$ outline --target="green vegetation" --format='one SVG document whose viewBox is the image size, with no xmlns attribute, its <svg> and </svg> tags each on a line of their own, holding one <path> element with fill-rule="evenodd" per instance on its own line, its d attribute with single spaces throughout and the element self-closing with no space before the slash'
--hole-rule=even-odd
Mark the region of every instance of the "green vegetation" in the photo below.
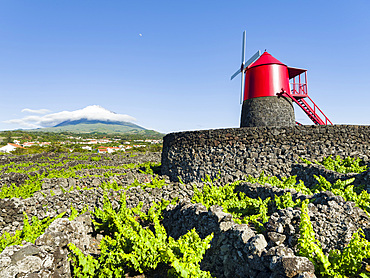
<svg viewBox="0 0 370 278">
<path fill-rule="evenodd" d="M 136 179 L 135 178 L 134 182 L 127 186 L 121 186 L 116 183 L 118 182 L 102 182 L 100 185 L 101 188 L 105 190 L 112 189 L 116 191 L 121 190 L 126 190 L 133 187 L 141 187 L 144 191 L 146 187 L 147 188 L 160 188 L 164 186 L 165 184 L 165 179 L 159 179 L 158 177 L 154 176 L 153 176 L 151 180 L 151 181 L 145 183 L 141 183 Z"/>
<path fill-rule="evenodd" d="M 116 147 L 122 145 L 128 145 L 127 142 L 130 144 L 131 148 L 126 150 L 126 152 L 158 152 L 162 150 L 162 145 L 157 143 L 153 144 L 146 139 L 155 140 L 163 139 L 164 134 L 148 130 L 141 130 L 130 133 L 125 133 L 119 132 L 115 133 L 109 132 L 102 132 L 80 133 L 64 131 L 66 132 L 48 132 L 47 129 L 41 129 L 39 130 L 29 130 L 25 131 L 21 130 L 0 132 L 0 147 L 9 143 L 13 143 L 14 140 L 18 140 L 20 145 L 26 142 L 48 142 L 48 144 L 41 146 L 37 144 L 23 148 L 18 148 L 11 153 L 13 154 L 18 155 L 47 153 L 58 153 L 81 152 L 79 153 L 97 152 L 97 148 L 103 144 L 104 147 Z M 86 139 L 94 139 L 98 140 L 103 139 L 110 141 L 106 143 L 91 145 L 92 150 L 88 150 L 83 148 L 86 144 Z M 140 145 L 140 147 L 136 147 L 133 145 Z M 117 152 L 125 152 L 121 150 Z M 109 127 L 111 125 L 104 125 Z"/>
<path fill-rule="evenodd" d="M 370 273 L 368 271 L 360 269 L 363 258 L 370 258 L 370 242 L 366 240 L 363 232 L 361 229 L 355 233 L 354 233 L 350 242 L 342 251 L 336 250 L 332 250 L 327 257 L 322 250 L 320 242 L 315 239 L 315 233 L 314 233 L 308 212 L 307 202 L 305 201 L 302 205 L 301 219 L 300 224 L 300 235 L 298 242 L 299 255 L 306 257 L 311 260 L 315 267 L 315 272 L 323 277 L 333 277 L 337 278 L 344 277 L 358 277 L 362 271 L 362 277 L 369 277 Z"/>
<path fill-rule="evenodd" d="M 162 139 L 165 135 L 158 132 L 150 130 L 143 130 L 142 132 L 124 133 L 120 131 L 116 132 L 112 132 L 109 130 L 103 131 L 94 131 L 92 130 L 84 132 L 79 132 L 77 129 L 73 131 L 49 131 L 46 129 L 40 129 L 36 130 L 24 130 L 0 131 L 0 137 L 3 138 L 3 144 L 10 143 L 15 139 L 23 141 L 39 141 L 58 142 L 63 141 L 67 139 L 72 136 L 74 137 L 89 138 L 93 137 L 99 139 L 107 138 L 107 137 L 116 139 L 125 140 L 133 140 L 156 139 Z"/>
<path fill-rule="evenodd" d="M 208 175 L 204 182 L 203 190 L 199 191 L 194 184 L 194 195 L 191 201 L 194 203 L 201 203 L 208 208 L 214 205 L 222 206 L 225 212 L 232 214 L 235 222 L 242 224 L 251 222 L 256 225 L 256 229 L 263 228 L 263 223 L 267 222 L 268 218 L 267 215 L 268 209 L 267 205 L 270 200 L 269 198 L 265 200 L 249 198 L 242 192 L 235 192 L 235 188 L 240 182 L 240 181 L 220 187 L 213 185 L 213 182 Z"/>
<path fill-rule="evenodd" d="M 299 207 L 302 205 L 300 200 L 293 202 L 291 193 L 288 192 L 279 197 L 275 195 L 274 199 L 267 198 L 263 200 L 259 197 L 255 199 L 247 196 L 242 191 L 241 193 L 242 187 L 239 185 L 244 181 L 238 181 L 222 186 L 217 186 L 213 184 L 217 179 L 213 180 L 212 181 L 208 175 L 203 181 L 204 184 L 202 190 L 198 190 L 196 186 L 193 186 L 194 194 L 191 201 L 194 203 L 202 203 L 207 209 L 214 205 L 218 205 L 223 207 L 223 211 L 232 215 L 235 222 L 241 224 L 245 224 L 252 223 L 258 231 L 264 231 L 264 223 L 266 223 L 274 210 L 274 208 L 281 209 L 289 207 Z M 248 177 L 247 180 L 250 181 L 263 180 L 261 181 L 269 180 L 283 188 L 292 188 L 292 182 L 296 178 L 279 180 L 277 177 L 267 177 L 262 173 L 259 178 Z M 301 189 L 305 185 L 300 181 L 297 187 Z M 307 192 L 310 189 L 306 188 Z"/>
<path fill-rule="evenodd" d="M 339 173 L 360 173 L 366 171 L 368 168 L 363 162 L 360 158 L 356 158 L 346 157 L 345 159 L 341 159 L 340 156 L 336 156 L 334 159 L 330 156 L 325 158 L 320 162 L 316 161 L 314 161 L 314 163 L 319 165 L 323 165 L 326 169 L 335 171 Z M 301 158 L 301 160 L 307 164 L 311 164 L 313 162 L 308 161 L 307 159 Z"/>
<path fill-rule="evenodd" d="M 315 234 L 308 213 L 308 200 L 303 202 L 300 200 L 293 201 L 291 193 L 288 192 L 271 200 L 268 198 L 262 201 L 260 198 L 254 199 L 247 197 L 244 193 L 240 192 L 242 180 L 220 187 L 216 186 L 212 180 L 207 175 L 202 190 L 198 190 L 195 186 L 192 202 L 200 202 L 208 208 L 213 205 L 219 205 L 223 207 L 224 212 L 232 214 L 234 221 L 238 223 L 253 223 L 259 232 L 263 232 L 263 224 L 267 222 L 274 209 L 283 209 L 289 207 L 301 207 L 300 237 L 298 243 L 298 255 L 304 256 L 310 259 L 314 263 L 316 275 L 320 277 L 370 277 L 370 271 L 361 268 L 363 259 L 370 259 L 370 242 L 366 240 L 363 232 L 361 229 L 354 233 L 350 242 L 342 251 L 336 250 L 332 250 L 328 256 L 325 255 L 320 244 L 315 238 Z M 303 193 L 309 195 L 323 191 L 331 191 L 336 195 L 341 196 L 347 201 L 351 201 L 368 213 L 370 212 L 370 194 L 360 185 L 355 188 L 353 184 L 354 178 L 342 181 L 338 180 L 332 184 L 322 176 L 316 177 L 318 184 L 312 188 L 307 188 L 301 180 L 297 182 L 295 176 L 280 179 L 273 176 L 271 177 L 265 176 L 263 171 L 260 176 L 256 178 L 250 176 L 246 178 L 246 181 L 263 185 L 267 183 L 280 188 L 291 188 Z M 359 160 L 349 158 L 345 161 L 352 161 L 352 163 L 347 163 L 345 167 L 352 170 L 350 172 L 358 166 Z"/>
<path fill-rule="evenodd" d="M 346 180 L 336 180 L 333 184 L 328 181 L 322 176 L 314 176 L 318 183 L 317 185 L 312 188 L 306 187 L 302 181 L 296 181 L 296 176 L 292 176 L 287 178 L 283 177 L 280 179 L 274 176 L 269 177 L 262 172 L 258 178 L 256 178 L 249 176 L 245 180 L 252 183 L 258 183 L 262 185 L 266 184 L 266 183 L 279 188 L 290 188 L 307 195 L 311 195 L 323 191 L 332 191 L 335 195 L 342 196 L 345 201 L 350 201 L 355 202 L 356 205 L 368 213 L 370 213 L 370 195 L 365 189 L 365 185 L 359 185 L 355 187 L 352 183 L 354 182 L 354 177 Z"/>
<path fill-rule="evenodd" d="M 319 183 L 315 186 L 314 191 L 316 193 L 323 191 L 330 191 L 339 196 L 343 197 L 345 201 L 351 201 L 355 203 L 359 207 L 365 211 L 365 212 L 370 213 L 370 195 L 365 189 L 364 191 L 364 186 L 359 186 L 356 188 L 351 184 L 354 180 L 354 178 L 342 181 L 343 180 L 338 180 L 333 184 L 327 181 L 324 177 L 320 176 L 319 177 L 315 176 L 315 177 Z"/>
<path fill-rule="evenodd" d="M 297 183 L 296 178 L 296 176 L 284 177 L 280 179 L 274 176 L 266 176 L 263 171 L 262 171 L 259 177 L 257 178 L 251 177 L 253 176 L 248 176 L 246 179 L 247 182 L 253 183 L 257 183 L 262 185 L 266 184 L 266 183 L 279 188 L 286 189 L 294 189 L 298 192 L 303 193 L 301 194 L 311 195 L 312 191 L 307 187 L 304 184 L 300 179 Z"/>
<path fill-rule="evenodd" d="M 64 213 L 59 214 L 56 218 L 51 218 L 47 217 L 41 220 L 36 217 L 32 217 L 32 225 L 29 224 L 28 217 L 26 213 L 24 213 L 23 226 L 23 230 L 17 230 L 14 236 L 6 232 L 0 237 L 0 254 L 7 246 L 14 245 L 20 245 L 24 241 L 29 242 L 34 244 L 36 239 L 45 232 L 46 228 L 49 227 L 52 222 L 56 219 L 63 217 Z"/>
<path fill-rule="evenodd" d="M 223 207 L 225 212 L 232 214 L 236 222 L 241 223 L 248 223 L 251 221 L 258 226 L 263 227 L 263 223 L 268 222 L 267 211 L 269 206 L 275 205 L 278 209 L 289 207 L 300 207 L 302 204 L 298 199 L 295 203 L 292 199 L 292 195 L 288 192 L 279 197 L 275 196 L 274 200 L 267 199 L 262 201 L 260 198 L 254 199 L 248 197 L 242 192 L 237 192 L 236 187 L 243 181 L 239 181 L 219 187 L 213 184 L 217 179 L 212 181 L 208 175 L 204 181 L 204 185 L 201 191 L 194 186 L 194 195 L 192 199 L 192 203 L 201 203 L 208 208 L 213 205 L 219 205 Z M 342 181 L 338 180 L 333 184 L 329 182 L 322 176 L 316 177 L 318 184 L 311 189 L 305 186 L 302 181 L 296 182 L 296 176 L 280 179 L 274 176 L 269 177 L 262 172 L 258 178 L 247 176 L 246 181 L 253 183 L 258 183 L 262 185 L 269 184 L 284 189 L 293 189 L 304 194 L 310 195 L 324 191 L 332 191 L 335 195 L 342 196 L 345 201 L 351 201 L 366 212 L 370 213 L 370 194 L 364 189 L 363 185 L 356 188 L 351 184 L 354 180 L 354 178 Z"/>
<path fill-rule="evenodd" d="M 41 190 L 42 182 L 42 180 L 46 177 L 44 173 L 42 174 L 37 174 L 37 172 L 34 176 L 29 175 L 27 180 L 22 185 L 18 186 L 17 186 L 13 183 L 10 185 L 4 184 L 1 189 L 0 194 L 0 198 L 14 198 L 12 197 L 20 198 L 18 197 L 27 198 L 33 196 L 33 192 L 34 193 L 40 190 Z"/>
<path fill-rule="evenodd" d="M 301 207 L 302 205 L 302 203 L 300 199 L 298 199 L 294 202 L 292 199 L 292 196 L 290 192 L 287 192 L 280 196 L 277 196 L 275 195 L 274 201 L 277 208 L 278 209 L 284 209 L 290 207 L 294 208 L 295 207 Z"/>
<path fill-rule="evenodd" d="M 126 190 L 131 187 L 152 188 L 162 188 L 166 181 L 156 174 L 160 165 L 149 162 L 138 164 L 130 163 L 117 166 L 100 165 L 111 158 L 100 154 L 75 153 L 71 154 L 60 153 L 52 156 L 40 156 L 37 161 L 0 164 L 0 173 L 18 173 L 26 177 L 21 184 L 4 185 L 0 190 L 0 198 L 18 197 L 27 198 L 40 190 L 44 178 L 61 178 L 108 177 L 124 175 L 124 170 L 131 169 L 151 177 L 148 182 L 142 183 L 135 179 L 132 184 L 123 186 L 111 181 L 102 182 L 99 186 L 105 190 L 104 205 L 91 211 L 95 230 L 104 236 L 100 244 L 101 253 L 98 257 L 86 256 L 74 244 L 69 244 L 71 262 L 73 266 L 73 274 L 77 277 L 121 277 L 125 273 L 151 273 L 159 269 L 165 269 L 170 277 L 211 277 L 210 273 L 200 270 L 199 264 L 210 245 L 213 234 L 202 240 L 194 229 L 176 240 L 168 236 L 161 222 L 163 211 L 170 202 L 166 201 L 152 205 L 147 214 L 142 212 L 142 204 L 132 209 L 126 208 L 126 195 L 121 195 L 119 209 L 114 210 L 107 196 L 107 190 Z M 219 186 L 218 178 L 213 180 L 208 176 L 204 179 L 202 190 L 193 185 L 194 194 L 191 201 L 195 203 L 201 203 L 208 208 L 214 205 L 222 206 L 224 212 L 231 214 L 236 223 L 253 225 L 258 232 L 263 232 L 265 224 L 275 211 L 289 207 L 301 208 L 300 236 L 298 240 L 298 255 L 305 256 L 313 262 L 318 277 L 370 277 L 370 272 L 361 269 L 361 261 L 370 258 L 370 243 L 365 238 L 361 229 L 354 233 L 350 242 L 342 251 L 332 250 L 328 256 L 324 254 L 320 242 L 315 239 L 315 234 L 308 213 L 308 201 L 294 200 L 290 192 L 271 198 L 249 198 L 243 191 L 243 182 L 258 183 L 262 185 L 268 184 L 284 189 L 293 189 L 306 195 L 310 195 L 324 191 L 330 191 L 370 213 L 370 195 L 364 190 L 364 186 L 353 186 L 354 179 L 340 180 L 331 183 L 321 176 L 315 177 L 318 182 L 315 186 L 308 187 L 294 176 L 280 179 L 273 176 L 266 176 L 263 172 L 256 178 L 249 176 L 243 180 Z M 6 246 L 23 243 L 21 241 L 34 242 L 55 219 L 64 216 L 62 214 L 53 219 L 47 218 L 40 220 L 33 216 L 31 225 L 24 214 L 24 228 L 13 235 L 5 233 L 0 237 L 0 253 Z M 343 160 L 329 158 L 324 161 L 335 161 L 336 169 L 349 172 L 366 170 L 359 159 L 347 158 Z M 71 206 L 70 220 L 87 211 L 87 207 L 79 212 Z M 90 170 L 101 170 L 105 170 L 97 175 L 91 175 Z M 323 161 L 323 166 L 331 164 Z M 81 189 L 77 187 L 69 190 Z M 49 194 L 53 195 L 52 189 Z"/>
<path fill-rule="evenodd" d="M 153 204 L 148 213 L 144 213 L 140 210 L 142 205 L 132 209 L 126 208 L 126 200 L 125 196 L 121 196 L 121 205 L 119 210 L 115 211 L 106 195 L 103 209 L 95 209 L 94 215 L 96 218 L 93 222 L 96 230 L 104 233 L 104 237 L 101 242 L 101 252 L 99 258 L 94 258 L 91 256 L 86 256 L 74 245 L 70 243 L 69 247 L 71 251 L 70 258 L 72 262 L 75 277 L 121 277 L 126 273 L 133 271 L 142 273 L 154 270 L 158 267 L 165 267 L 169 268 L 168 273 L 171 277 L 211 277 L 210 273 L 200 270 L 199 264 L 205 252 L 210 246 L 213 235 L 209 235 L 202 241 L 194 229 L 182 236 L 177 240 L 167 236 L 165 229 L 160 223 L 162 212 L 170 202 L 163 201 L 159 204 Z M 153 223 L 154 227 L 151 229 L 144 223 Z"/>
<path fill-rule="evenodd" d="M 139 164 L 131 163 L 118 166 L 98 166 L 90 164 L 86 164 L 87 161 L 97 162 L 101 160 L 101 156 L 97 155 L 96 156 L 80 154 L 78 155 L 72 155 L 67 158 L 66 154 L 62 154 L 55 159 L 53 159 L 42 157 L 40 162 L 35 162 L 17 163 L 11 162 L 0 166 L 0 171 L 7 173 L 16 173 L 25 174 L 27 177 L 23 183 L 18 185 L 13 184 L 4 184 L 0 189 L 0 198 L 27 198 L 32 197 L 34 193 L 40 190 L 44 179 L 59 178 L 71 178 L 80 179 L 86 177 L 104 177 L 108 178 L 114 176 L 125 175 L 121 170 L 128 169 L 140 169 L 141 172 L 150 174 L 154 174 L 153 169 L 158 168 L 159 164 L 148 162 Z M 101 169 L 110 170 L 112 171 L 107 171 L 102 175 L 82 175 L 77 172 L 85 169 Z M 78 160 L 82 163 L 67 168 L 63 168 L 66 163 Z M 161 181 L 153 179 L 152 184 L 147 184 L 148 187 L 156 186 L 156 182 L 164 184 L 164 181 Z M 63 162 L 53 163 L 62 158 L 65 158 Z M 139 184 L 133 185 L 138 186 Z"/>
</svg>

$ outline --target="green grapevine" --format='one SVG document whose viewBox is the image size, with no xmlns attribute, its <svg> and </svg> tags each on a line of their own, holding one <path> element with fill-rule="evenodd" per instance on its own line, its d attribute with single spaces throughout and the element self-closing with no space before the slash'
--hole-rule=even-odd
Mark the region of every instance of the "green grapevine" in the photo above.
<svg viewBox="0 0 370 278">
<path fill-rule="evenodd" d="M 155 269 L 161 264 L 165 264 L 170 266 L 169 275 L 176 277 L 211 277 L 209 273 L 200 270 L 199 264 L 205 252 L 210 246 L 213 235 L 209 235 L 203 241 L 193 229 L 175 241 L 173 238 L 167 236 L 165 229 L 160 223 L 161 213 L 169 203 L 165 201 L 159 204 L 154 204 L 149 210 L 147 214 L 141 211 L 141 205 L 132 209 L 126 208 L 126 199 L 124 195 L 121 196 L 121 204 L 120 209 L 116 212 L 113 208 L 106 195 L 105 198 L 103 209 L 96 208 L 94 214 L 96 220 L 92 221 L 97 231 L 104 232 L 105 235 L 101 242 L 101 252 L 100 257 L 96 259 L 90 256 L 84 256 L 73 244 L 69 244 L 70 250 L 70 257 L 74 270 L 74 274 L 80 277 L 121 277 L 126 272 L 132 270 L 142 273 Z M 153 229 L 149 229 L 141 224 L 148 222 L 153 223 Z"/>
</svg>

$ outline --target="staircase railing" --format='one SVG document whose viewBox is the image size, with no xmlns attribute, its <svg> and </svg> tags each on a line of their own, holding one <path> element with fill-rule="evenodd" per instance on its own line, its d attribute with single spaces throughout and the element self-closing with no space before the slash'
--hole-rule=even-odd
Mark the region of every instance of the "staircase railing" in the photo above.
<svg viewBox="0 0 370 278">
<path fill-rule="evenodd" d="M 302 109 L 308 116 L 316 125 L 326 125 L 330 124 L 333 125 L 333 124 L 317 105 L 314 102 L 307 94 L 307 89 L 305 92 L 305 96 L 303 96 L 308 98 L 312 104 L 310 105 L 307 101 L 302 98 L 302 94 L 294 93 L 287 93 L 286 91 L 282 90 L 283 91 L 278 94 L 282 96 L 291 98 L 296 104 L 302 108 Z"/>
<path fill-rule="evenodd" d="M 323 112 L 307 94 L 307 97 L 313 105 L 309 105 L 305 98 L 304 100 L 303 98 L 298 100 L 299 102 L 303 102 L 313 114 L 315 117 L 315 118 L 320 120 L 320 123 L 318 124 L 325 125 L 329 125 L 327 124 L 333 125 L 333 124 L 329 119 Z"/>
</svg>

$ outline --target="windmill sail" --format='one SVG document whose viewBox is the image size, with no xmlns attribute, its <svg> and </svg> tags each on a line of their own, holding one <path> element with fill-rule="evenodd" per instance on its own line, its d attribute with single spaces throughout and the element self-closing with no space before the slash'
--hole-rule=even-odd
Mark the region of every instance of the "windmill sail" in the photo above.
<svg viewBox="0 0 370 278">
<path fill-rule="evenodd" d="M 252 63 L 256 60 L 261 56 L 261 53 L 259 49 L 251 58 L 249 58 L 246 63 L 245 61 L 246 43 L 246 31 L 243 32 L 242 49 L 242 60 L 240 69 L 239 69 L 231 76 L 231 80 L 232 80 L 240 73 L 242 73 L 241 80 L 241 88 L 240 103 L 242 103 L 243 99 L 244 82 L 245 72 L 244 70 Z"/>
</svg>

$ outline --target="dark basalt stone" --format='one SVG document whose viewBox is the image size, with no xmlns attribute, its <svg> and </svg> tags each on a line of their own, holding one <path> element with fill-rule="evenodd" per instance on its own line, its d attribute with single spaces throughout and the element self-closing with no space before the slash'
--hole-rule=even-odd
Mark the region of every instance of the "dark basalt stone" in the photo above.
<svg viewBox="0 0 370 278">
<path fill-rule="evenodd" d="M 277 126 L 275 127 L 294 126 L 295 124 L 295 118 L 293 105 L 291 100 L 284 97 L 279 97 L 261 97 L 249 99 L 243 102 L 241 117 L 240 127 Z"/>
</svg>

